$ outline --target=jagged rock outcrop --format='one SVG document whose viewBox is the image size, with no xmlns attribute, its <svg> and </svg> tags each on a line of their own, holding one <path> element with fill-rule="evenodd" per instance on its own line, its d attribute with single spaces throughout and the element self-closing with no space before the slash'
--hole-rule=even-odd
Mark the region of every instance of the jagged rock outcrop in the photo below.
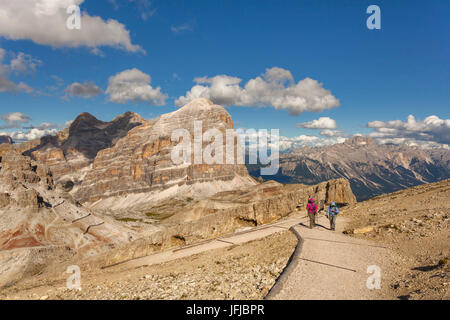
<svg viewBox="0 0 450 320">
<path fill-rule="evenodd" d="M 267 178 L 286 183 L 297 183 L 314 184 L 342 177 L 349 180 L 353 191 L 359 200 L 367 199 L 382 194 L 430 182 L 434 182 L 450 178 L 450 149 L 422 149 L 418 147 L 412 147 L 405 145 L 379 145 L 371 138 L 356 136 L 342 143 L 318 148 L 308 147 L 297 149 L 290 153 L 280 155 L 280 169 L 277 175 Z M 254 170 L 251 174 L 258 175 L 259 170 Z"/>
<path fill-rule="evenodd" d="M 11 137 L 3 135 L 0 135 L 0 144 L 12 144 L 14 143 Z"/>
<path fill-rule="evenodd" d="M 339 205 L 347 205 L 357 203 L 356 198 L 351 189 L 350 184 L 348 180 L 343 178 L 332 180 L 325 182 L 321 183 L 313 188 L 313 191 L 317 199 L 322 200 L 326 203 L 336 202 Z"/>
<path fill-rule="evenodd" d="M 2 154 L 0 161 L 0 180 L 1 184 L 0 191 L 0 209 L 3 207 L 13 206 L 19 208 L 24 208 L 37 209 L 44 206 L 43 200 L 39 193 L 34 189 L 28 187 L 27 184 L 38 184 L 43 188 L 49 190 L 53 190 L 53 180 L 50 171 L 44 166 L 38 166 L 34 164 L 28 159 L 12 149 Z"/>
<path fill-rule="evenodd" d="M 57 183 L 69 180 L 77 180 L 82 178 L 88 166 L 93 162 L 99 151 L 111 147 L 121 138 L 127 134 L 129 130 L 146 122 L 146 121 L 136 114 L 128 111 L 110 122 L 104 122 L 97 119 L 89 113 L 82 113 L 73 121 L 69 127 L 64 130 L 59 132 L 56 136 L 46 136 L 37 141 L 29 143 L 22 148 L 25 155 L 31 156 L 35 160 L 42 162 L 52 170 Z"/>
<path fill-rule="evenodd" d="M 132 206 L 141 201 L 156 201 L 160 199 L 179 195 L 195 197 L 208 196 L 221 191 L 241 188 L 256 184 L 254 180 L 249 176 L 245 166 L 241 164 L 208 164 L 174 164 L 171 158 L 171 151 L 180 141 L 171 141 L 171 133 L 178 129 L 187 129 L 194 141 L 194 121 L 201 121 L 203 134 L 206 130 L 214 128 L 222 133 L 225 141 L 225 130 L 234 128 L 231 117 L 223 107 L 216 105 L 205 99 L 198 99 L 172 113 L 163 115 L 151 122 L 146 123 L 129 131 L 127 135 L 118 141 L 114 146 L 100 151 L 94 161 L 92 167 L 86 174 L 81 185 L 75 188 L 74 194 L 77 199 L 84 202 L 93 202 L 101 200 L 95 207 L 100 209 L 111 208 L 120 209 L 119 204 L 123 207 Z M 141 194 L 136 196 L 126 197 L 131 194 Z M 203 142 L 203 147 L 211 142 Z"/>
</svg>

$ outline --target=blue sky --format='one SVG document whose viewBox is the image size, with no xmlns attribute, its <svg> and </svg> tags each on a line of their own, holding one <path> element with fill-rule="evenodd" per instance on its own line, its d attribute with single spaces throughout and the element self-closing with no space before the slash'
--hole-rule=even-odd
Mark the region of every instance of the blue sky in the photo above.
<svg viewBox="0 0 450 320">
<path fill-rule="evenodd" d="M 36 3 L 48 4 L 49 0 L 23 1 L 23 17 L 14 17 L 7 23 L 0 23 L 0 47 L 5 51 L 0 74 L 10 82 L 0 81 L 1 133 L 28 132 L 24 127 L 37 126 L 45 122 L 62 126 L 82 112 L 90 112 L 102 120 L 109 120 L 128 110 L 139 113 L 146 119 L 177 109 L 176 102 L 195 86 L 194 79 L 200 77 L 210 79 L 196 84 L 211 88 L 213 76 L 224 75 L 241 79 L 240 89 L 250 80 L 260 77 L 273 67 L 288 71 L 293 78 L 282 85 L 289 87 L 308 77 L 315 80 L 314 89 L 321 87 L 340 102 L 338 106 L 331 102 L 318 113 L 310 104 L 305 106 L 305 112 L 290 114 L 288 106 L 274 105 L 256 97 L 250 103 L 239 103 L 242 97 L 228 97 L 232 103 L 227 107 L 237 127 L 248 128 L 279 128 L 284 137 L 316 136 L 315 144 L 330 143 L 358 133 L 371 135 L 380 142 L 403 142 L 428 146 L 449 145 L 450 127 L 449 113 L 450 53 L 450 3 L 446 1 L 320 1 L 314 0 L 282 1 L 248 0 L 244 1 L 192 0 L 188 1 L 108 0 L 56 0 L 61 6 L 43 15 L 36 15 Z M 151 77 L 146 98 L 116 100 L 108 93 L 109 79 L 127 70 L 135 70 L 127 75 L 145 82 L 146 76 Z M 83 14 L 79 33 L 85 36 L 71 40 L 71 32 L 58 23 L 57 15 L 64 16 L 65 6 L 71 3 L 78 4 Z M 108 42 L 108 37 L 117 38 L 115 33 L 108 35 L 109 30 L 86 34 L 85 16 L 101 18 L 100 22 L 92 22 L 92 30 L 101 30 L 110 18 L 121 23 L 120 36 L 124 39 L 119 45 Z M 381 8 L 381 30 L 368 30 L 366 8 L 373 3 Z M 91 93 L 81 96 L 68 89 L 74 83 L 96 86 Z M 164 103 L 147 100 L 159 86 Z M 7 115 L 18 111 L 28 118 L 13 122 Z M 14 10 L 8 1 L 0 0 L 0 11 Z M 336 122 L 322 121 L 314 127 L 313 121 L 323 117 Z M 10 63 L 15 59 L 23 64 L 22 69 Z M 322 130 L 329 130 L 332 134 L 320 135 Z M 21 52 L 27 59 L 17 60 Z M 54 40 L 60 35 L 67 40 Z M 45 26 L 47 30 L 39 31 L 39 26 Z M 26 86 L 17 87 L 22 81 Z"/>
</svg>

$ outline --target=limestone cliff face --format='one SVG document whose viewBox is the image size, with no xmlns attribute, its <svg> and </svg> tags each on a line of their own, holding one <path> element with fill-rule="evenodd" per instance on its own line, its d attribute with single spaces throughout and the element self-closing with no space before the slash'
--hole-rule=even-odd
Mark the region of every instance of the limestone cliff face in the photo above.
<svg viewBox="0 0 450 320">
<path fill-rule="evenodd" d="M 185 129 L 190 133 L 192 143 L 194 139 L 194 121 L 202 121 L 202 132 L 212 128 L 219 130 L 223 135 L 225 142 L 225 130 L 234 128 L 231 117 L 223 107 L 216 105 L 205 99 L 198 99 L 172 113 L 163 115 L 151 122 L 146 123 L 131 130 L 111 148 L 101 150 L 95 158 L 92 167 L 86 174 L 81 185 L 73 192 L 76 198 L 84 202 L 92 202 L 113 197 L 124 197 L 130 194 L 140 194 L 148 200 L 174 196 L 181 194 L 194 197 L 210 195 L 220 191 L 244 187 L 255 184 L 254 180 L 249 176 L 244 165 L 236 164 L 197 164 L 174 164 L 171 157 L 172 150 L 181 141 L 171 141 L 171 135 L 174 130 Z M 104 202 L 102 208 L 108 207 L 108 203 Z M 203 142 L 204 147 L 210 142 Z"/>
</svg>

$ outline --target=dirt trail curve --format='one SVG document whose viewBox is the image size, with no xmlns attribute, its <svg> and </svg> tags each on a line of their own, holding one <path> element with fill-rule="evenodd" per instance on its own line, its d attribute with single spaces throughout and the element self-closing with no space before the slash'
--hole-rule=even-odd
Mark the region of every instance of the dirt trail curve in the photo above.
<svg viewBox="0 0 450 320">
<path fill-rule="evenodd" d="M 246 243 L 250 241 L 261 239 L 278 232 L 281 230 L 289 230 L 292 226 L 297 225 L 306 219 L 304 215 L 294 214 L 289 217 L 289 218 L 254 228 L 208 240 L 183 247 L 174 249 L 127 261 L 118 264 L 102 267 L 106 268 L 118 266 L 127 268 L 128 267 L 133 267 L 148 266 L 162 263 L 189 256 L 207 251 L 231 246 Z"/>
<path fill-rule="evenodd" d="M 322 214 L 318 219 L 318 224 L 315 229 L 309 229 L 307 225 L 309 221 L 304 213 L 291 215 L 288 219 L 215 239 L 209 240 L 189 246 L 155 254 L 122 263 L 121 267 L 135 267 L 153 265 L 189 256 L 214 249 L 222 248 L 263 238 L 280 231 L 282 229 L 286 230 L 292 227 L 300 239 L 299 244 L 289 264 L 265 299 L 286 299 L 290 300 L 307 299 L 390 299 L 394 298 L 390 292 L 388 284 L 394 275 L 389 273 L 392 269 L 391 264 L 395 262 L 396 255 L 387 248 L 367 241 L 353 238 L 342 233 L 346 225 L 346 218 L 339 216 L 337 222 L 337 230 L 333 232 L 328 230 L 329 224 L 328 220 Z M 381 271 L 381 289 L 367 289 L 367 280 L 374 272 L 368 273 L 367 267 L 377 265 Z"/>
<path fill-rule="evenodd" d="M 306 225 L 310 221 L 301 223 L 293 227 L 295 232 L 300 239 L 299 246 L 294 253 L 292 260 L 265 299 L 298 300 L 306 299 L 313 300 L 321 300 L 334 299 L 343 300 L 350 299 L 354 300 L 361 299 L 392 299 L 388 286 L 388 281 L 393 275 L 388 273 L 393 269 L 389 266 L 394 262 L 395 256 L 393 252 L 386 248 L 370 242 L 357 239 L 342 234 L 346 221 L 344 217 L 337 217 L 337 230 L 333 232 L 329 230 L 329 221 L 323 215 L 318 219 L 319 225 L 311 229 Z M 381 289 L 367 289 L 367 279 L 373 275 L 373 271 L 368 273 L 368 267 L 374 265 L 381 269 Z"/>
</svg>

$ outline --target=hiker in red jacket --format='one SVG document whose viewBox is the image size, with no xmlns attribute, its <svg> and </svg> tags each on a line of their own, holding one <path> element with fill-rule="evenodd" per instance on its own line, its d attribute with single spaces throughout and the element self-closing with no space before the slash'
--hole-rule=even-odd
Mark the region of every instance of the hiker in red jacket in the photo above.
<svg viewBox="0 0 450 320">
<path fill-rule="evenodd" d="M 306 210 L 307 208 L 308 215 L 310 219 L 310 227 L 311 229 L 316 226 L 315 225 L 316 216 L 318 209 L 314 199 L 312 198 L 310 198 L 307 205 Z"/>
</svg>

